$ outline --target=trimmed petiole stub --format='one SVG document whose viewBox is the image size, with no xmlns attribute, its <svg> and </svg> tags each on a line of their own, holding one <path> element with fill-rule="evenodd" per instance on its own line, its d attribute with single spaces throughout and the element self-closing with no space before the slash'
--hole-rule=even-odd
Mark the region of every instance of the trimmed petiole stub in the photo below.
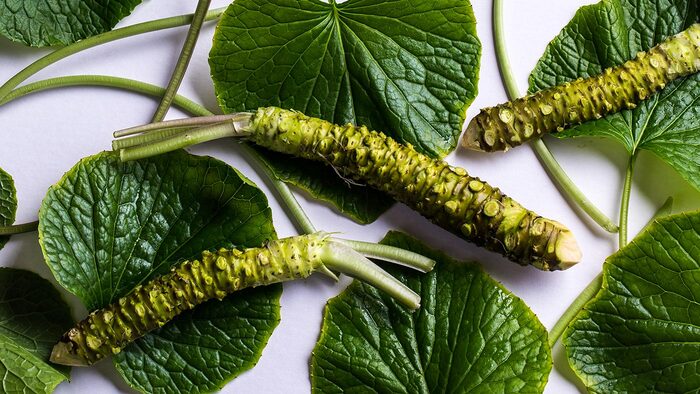
<svg viewBox="0 0 700 394">
<path fill-rule="evenodd" d="M 131 342 L 164 325 L 181 313 L 211 299 L 222 299 L 233 292 L 247 288 L 305 278 L 317 272 L 337 280 L 335 272 L 343 273 L 372 285 L 389 294 L 409 309 L 414 310 L 420 307 L 420 297 L 408 287 L 371 261 L 363 254 L 363 250 L 371 250 L 370 256 L 407 266 L 423 272 L 430 271 L 436 265 L 434 261 L 418 254 L 391 246 L 335 239 L 328 233 L 318 232 L 313 234 L 270 241 L 262 247 L 243 249 L 221 249 L 214 252 L 204 251 L 200 259 L 182 262 L 167 273 L 133 289 L 130 293 L 104 308 L 94 311 L 67 332 L 53 348 L 51 359 L 53 363 L 75 366 L 88 366 L 108 356 L 118 353 Z"/>
</svg>

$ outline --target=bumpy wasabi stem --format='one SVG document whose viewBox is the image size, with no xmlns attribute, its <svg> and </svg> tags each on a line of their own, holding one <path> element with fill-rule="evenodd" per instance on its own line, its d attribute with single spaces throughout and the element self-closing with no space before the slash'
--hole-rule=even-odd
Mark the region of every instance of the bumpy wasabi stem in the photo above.
<svg viewBox="0 0 700 394">
<path fill-rule="evenodd" d="M 181 313 L 211 299 L 221 299 L 237 290 L 305 278 L 316 272 L 322 273 L 337 279 L 330 269 L 353 276 L 383 290 L 411 309 L 419 308 L 420 297 L 410 289 L 342 241 L 335 241 L 328 233 L 319 232 L 312 234 L 271 241 L 262 247 L 242 250 L 234 249 L 221 249 L 215 252 L 203 252 L 201 259 L 182 262 L 168 273 L 136 287 L 132 292 L 104 308 L 93 312 L 66 333 L 54 347 L 51 356 L 51 362 L 75 366 L 88 366 L 110 355 L 120 352 L 126 345 L 151 331 L 164 325 Z M 423 272 L 431 270 L 435 262 L 404 250 L 408 255 L 406 259 L 411 267 Z"/>
<path fill-rule="evenodd" d="M 450 166 L 446 162 L 430 158 L 380 133 L 352 125 L 340 126 L 293 111 L 271 107 L 259 109 L 251 118 L 247 138 L 260 145 L 276 151 L 330 164 L 346 175 L 383 191 L 414 209 L 437 224 L 470 241 L 499 253 L 523 265 L 529 264 L 544 270 L 559 270 L 568 268 L 580 260 L 581 254 L 573 234 L 564 226 L 554 221 L 543 218 L 528 210 L 487 183 L 468 175 L 465 169 Z"/>
<path fill-rule="evenodd" d="M 645 52 L 638 53 L 636 57 L 619 66 L 606 69 L 602 74 L 569 82 L 493 107 L 484 109 L 470 122 L 462 141 L 463 147 L 481 151 L 507 150 L 549 132 L 561 131 L 570 126 L 626 109 L 631 109 L 674 80 L 700 71 L 700 22 Z"/>
</svg>

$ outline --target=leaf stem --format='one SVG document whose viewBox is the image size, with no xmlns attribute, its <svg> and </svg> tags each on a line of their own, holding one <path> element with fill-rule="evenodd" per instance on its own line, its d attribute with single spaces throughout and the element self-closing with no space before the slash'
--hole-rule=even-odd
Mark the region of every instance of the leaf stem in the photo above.
<svg viewBox="0 0 700 394">
<path fill-rule="evenodd" d="M 180 86 L 189 64 L 210 4 L 212 0 L 199 0 L 187 35 L 176 65 L 161 101 L 152 119 L 152 123 L 162 121 L 165 117 L 172 103 L 173 98 Z"/>
<path fill-rule="evenodd" d="M 22 224 L 0 227 L 0 236 L 5 236 L 18 234 L 36 231 L 38 227 L 39 222 L 37 221 Z"/>
<path fill-rule="evenodd" d="M 177 27 L 189 24 L 193 21 L 193 14 L 187 14 L 145 22 L 107 32 L 91 37 L 85 39 L 59 49 L 37 60 L 19 72 L 0 87 L 0 99 L 4 98 L 17 86 L 41 70 L 62 59 L 87 49 L 103 44 L 125 38 L 145 33 Z M 213 20 L 218 18 L 223 14 L 225 7 L 209 11 L 206 15 L 205 20 Z"/>
<path fill-rule="evenodd" d="M 423 272 L 427 272 L 433 269 L 435 265 L 435 261 L 422 255 L 400 248 L 381 244 L 344 239 L 334 238 L 335 241 L 342 243 L 365 256 L 370 258 L 374 258 L 401 265 Z"/>
<path fill-rule="evenodd" d="M 613 233 L 618 232 L 618 226 L 613 222 L 589 200 L 567 175 L 543 141 L 539 138 L 530 144 L 540 162 L 557 187 L 570 203 L 578 207 L 606 231 Z M 503 31 L 502 0 L 494 0 L 492 9 L 494 45 L 499 69 L 507 95 L 512 100 L 520 97 L 519 89 L 515 80 L 507 53 Z"/>
<path fill-rule="evenodd" d="M 626 170 L 624 183 L 622 192 L 620 208 L 619 229 L 619 248 L 623 248 L 627 244 L 628 238 L 628 215 L 632 181 L 634 165 L 636 160 L 636 152 L 630 156 Z"/>
<path fill-rule="evenodd" d="M 160 97 L 164 94 L 165 89 L 151 84 L 125 78 L 99 75 L 79 75 L 77 76 L 57 77 L 28 84 L 13 91 L 0 101 L 1 105 L 29 94 L 51 89 L 72 86 L 94 86 L 115 88 L 134 92 L 155 97 Z M 280 196 L 288 213 L 293 219 L 298 229 L 307 234 L 315 232 L 314 226 L 306 215 L 286 183 L 279 180 L 254 149 L 244 144 L 244 150 L 252 159 L 262 173 L 268 178 L 270 187 Z M 183 96 L 176 94 L 173 99 L 173 104 L 183 110 L 195 116 L 210 116 L 215 115 L 203 106 Z"/>
<path fill-rule="evenodd" d="M 420 297 L 412 290 L 365 257 L 343 244 L 335 242 L 331 242 L 324 252 L 322 259 L 325 265 L 329 268 L 358 279 L 371 285 L 383 291 L 407 307 L 414 310 L 420 307 Z"/>
<path fill-rule="evenodd" d="M 562 315 L 549 332 L 549 344 L 552 349 L 556 343 L 564 332 L 566 328 L 582 309 L 599 291 L 602 285 L 602 273 L 599 273 L 586 287 L 569 306 Z"/>
</svg>

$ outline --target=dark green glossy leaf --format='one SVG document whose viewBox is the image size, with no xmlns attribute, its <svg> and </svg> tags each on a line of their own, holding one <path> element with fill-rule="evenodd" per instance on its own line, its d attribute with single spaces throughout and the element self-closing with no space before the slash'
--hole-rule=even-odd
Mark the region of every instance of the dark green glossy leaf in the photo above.
<svg viewBox="0 0 700 394">
<path fill-rule="evenodd" d="M 130 14 L 134 7 L 141 3 L 141 0 L 115 0 L 106 2 L 95 0 L 78 0 L 66 1 L 44 0 L 5 0 L 0 3 L 0 34 L 14 41 L 31 46 L 42 46 L 65 45 L 109 30 L 115 26 L 121 19 Z"/>
<path fill-rule="evenodd" d="M 695 0 L 673 0 L 661 2 L 653 0 L 604 0 L 597 4 L 583 7 L 576 13 L 573 19 L 549 45 L 530 78 L 530 88 L 534 91 L 577 78 L 600 73 L 605 68 L 620 64 L 661 41 L 665 38 L 681 31 L 700 18 L 700 4 Z M 599 120 L 586 123 L 557 134 L 563 137 L 592 136 L 605 136 L 620 142 L 627 150 L 630 155 L 640 150 L 650 151 L 677 170 L 693 186 L 700 189 L 700 94 L 700 73 L 676 81 L 634 109 L 607 116 Z"/>
<path fill-rule="evenodd" d="M 82 160 L 49 190 L 40 210 L 40 237 L 45 257 L 60 284 L 80 297 L 90 310 L 114 301 L 138 284 L 167 271 L 179 260 L 200 255 L 203 250 L 227 246 L 258 246 L 275 237 L 267 200 L 261 190 L 231 167 L 210 157 L 198 157 L 180 151 L 142 161 L 122 163 L 114 153 L 103 153 Z M 254 365 L 273 330 L 279 322 L 280 287 L 271 287 L 210 302 L 191 313 L 184 314 L 158 331 L 134 343 L 115 359 L 120 371 L 130 385 L 139 390 L 153 392 L 202 392 L 215 390 L 235 376 Z M 215 321 L 209 316 L 220 316 Z"/>
<path fill-rule="evenodd" d="M 532 311 L 520 300 L 491 278 L 477 264 L 457 262 L 420 244 L 417 240 L 397 232 L 390 232 L 382 243 L 407 249 L 435 259 L 438 263 L 432 273 L 422 274 L 404 269 L 391 269 L 392 273 L 422 297 L 422 308 L 412 313 L 389 297 L 370 286 L 355 281 L 340 295 L 329 302 L 325 311 L 322 332 L 312 357 L 311 376 L 313 391 L 319 392 L 441 393 L 446 392 L 509 393 L 542 392 L 551 368 L 551 358 L 546 331 Z"/>
<path fill-rule="evenodd" d="M 2 392 L 9 393 L 19 392 L 50 393 L 60 383 L 68 377 L 69 369 L 64 367 L 59 370 L 48 364 L 51 349 L 57 340 L 73 323 L 68 306 L 53 286 L 48 281 L 29 271 L 10 268 L 0 268 L 0 376 L 2 376 Z"/>
<path fill-rule="evenodd" d="M 646 392 L 681 393 L 696 392 L 700 386 L 700 285 L 700 211 L 672 216 L 658 220 L 627 246 L 607 259 L 604 266 L 602 290 L 579 314 L 565 332 L 564 340 L 570 364 L 592 393 Z"/>
<path fill-rule="evenodd" d="M 14 224 L 17 206 L 16 191 L 12 177 L 8 173 L 1 169 L 0 170 L 0 226 L 8 226 Z M 2 249 L 8 240 L 10 236 L 0 236 L 0 249 Z"/>
<path fill-rule="evenodd" d="M 382 131 L 402 141 L 413 144 L 418 150 L 436 157 L 444 156 L 456 146 L 467 107 L 475 98 L 481 46 L 476 36 L 474 16 L 469 2 L 461 0 L 395 0 L 387 1 L 351 0 L 339 4 L 310 0 L 238 0 L 231 5 L 218 25 L 210 58 L 215 90 L 221 106 L 225 112 L 248 110 L 271 105 L 295 109 L 333 122 L 361 124 Z M 340 210 L 358 219 L 377 208 L 357 205 L 358 201 L 382 202 L 377 205 L 385 209 L 389 200 L 365 188 L 350 187 L 330 169 L 320 170 L 317 166 L 311 174 L 295 166 L 294 161 L 279 155 L 273 166 L 283 177 L 295 179 L 297 184 L 320 198 L 340 205 Z M 313 176 L 313 181 L 299 181 Z"/>
<path fill-rule="evenodd" d="M 263 148 L 256 148 L 260 156 L 273 171 L 278 179 L 307 191 L 316 198 L 334 205 L 342 213 L 359 223 L 366 224 L 374 221 L 393 204 L 393 200 L 389 198 L 384 194 L 370 187 L 361 185 L 340 177 L 332 168 L 320 165 L 316 162 L 309 161 L 270 151 Z"/>
</svg>

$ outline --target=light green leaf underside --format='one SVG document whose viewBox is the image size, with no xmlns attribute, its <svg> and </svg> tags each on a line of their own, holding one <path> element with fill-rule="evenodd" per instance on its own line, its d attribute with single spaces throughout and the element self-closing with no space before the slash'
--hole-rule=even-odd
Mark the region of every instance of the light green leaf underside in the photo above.
<svg viewBox="0 0 700 394">
<path fill-rule="evenodd" d="M 53 345 L 66 329 L 73 326 L 69 308 L 55 288 L 48 281 L 29 271 L 2 267 L 0 271 L 0 375 L 2 379 L 0 391 L 4 393 L 51 393 L 55 387 L 69 376 L 69 368 L 65 367 L 57 369 L 47 363 Z"/>
<path fill-rule="evenodd" d="M 3 377 L 0 388 L 3 393 L 11 394 L 40 393 L 51 393 L 57 385 L 67 378 L 66 377 L 30 352 L 0 335 L 0 376 Z"/>
<path fill-rule="evenodd" d="M 261 190 L 229 165 L 209 157 L 199 157 L 179 151 L 142 161 L 122 163 L 114 153 L 103 153 L 83 159 L 49 190 L 40 210 L 40 238 L 46 260 L 60 283 L 83 300 L 89 309 L 99 308 L 127 293 L 138 284 L 167 271 L 178 261 L 200 255 L 203 250 L 224 247 L 244 247 L 259 246 L 275 236 L 267 200 Z M 216 390 L 233 377 L 254 365 L 279 319 L 280 287 L 249 292 L 245 299 L 240 293 L 202 306 L 210 316 L 222 316 L 216 322 L 198 321 L 198 312 L 184 314 L 155 333 L 145 337 L 130 346 L 117 358 L 118 368 L 129 384 L 138 390 L 160 392 L 191 392 L 195 386 L 202 392 Z M 234 352 L 230 346 L 210 347 L 212 341 L 228 341 L 246 351 Z M 184 341 L 177 346 L 161 338 L 172 338 Z M 217 360 L 222 363 L 216 368 L 210 364 Z M 200 341 L 186 341 L 197 335 Z"/>
<path fill-rule="evenodd" d="M 16 191 L 12 177 L 6 172 L 0 168 L 0 226 L 8 226 L 14 224 L 17 206 Z M 8 240 L 10 236 L 0 236 L 0 249 L 2 249 Z"/>
<path fill-rule="evenodd" d="M 215 89 L 220 104 L 225 113 L 272 105 L 293 109 L 340 124 L 348 123 L 361 124 L 384 132 L 432 156 L 444 156 L 456 146 L 467 107 L 476 96 L 480 51 L 480 44 L 476 36 L 474 16 L 469 2 L 460 0 L 395 0 L 380 2 L 364 0 L 352 0 L 339 4 L 330 4 L 314 0 L 238 0 L 231 5 L 218 25 L 210 60 Z M 362 207 L 353 204 L 360 200 L 378 202 L 378 207 L 388 207 L 390 199 L 366 188 L 350 187 L 330 169 L 315 168 L 313 182 L 300 182 L 311 175 L 284 156 L 278 156 L 272 166 L 285 177 L 295 179 L 294 183 L 315 195 L 338 206 L 340 210 L 361 221 L 365 213 L 378 209 L 369 204 Z"/>
<path fill-rule="evenodd" d="M 141 0 L 113 0 L 109 1 L 85 0 L 58 1 L 53 0 L 5 0 L 0 3 L 0 34 L 14 41 L 30 46 L 42 46 L 65 45 L 109 30 L 115 26 L 121 19 L 130 14 L 134 7 L 141 3 Z"/>
<path fill-rule="evenodd" d="M 652 392 L 673 393 L 696 392 L 700 386 L 700 283 L 700 211 L 671 216 L 658 220 L 626 247 L 607 259 L 605 264 L 602 290 L 581 312 L 565 332 L 564 340 L 570 364 L 591 391 L 598 393 L 625 392 Z"/>
<path fill-rule="evenodd" d="M 549 45 L 530 77 L 530 90 L 535 91 L 581 77 L 597 74 L 608 67 L 617 65 L 634 57 L 638 52 L 647 50 L 667 37 L 681 31 L 694 22 L 699 20 L 700 3 L 695 0 L 673 0 L 660 2 L 653 0 L 604 0 L 600 3 L 580 8 L 573 19 Z M 696 188 L 700 189 L 700 93 L 700 73 L 674 82 L 633 110 L 628 110 L 574 127 L 556 135 L 563 137 L 592 136 L 605 136 L 620 142 L 631 155 L 642 149 L 650 151 L 669 164 Z"/>
<path fill-rule="evenodd" d="M 355 281 L 340 295 L 330 301 L 326 307 L 321 335 L 312 355 L 311 376 L 313 392 L 446 393 L 451 392 L 504 393 L 537 393 L 543 390 L 552 365 L 546 330 L 525 304 L 492 279 L 476 264 L 457 262 L 420 244 L 417 240 L 397 232 L 390 232 L 382 243 L 411 250 L 437 260 L 436 269 L 426 275 L 403 269 L 390 269 L 392 273 L 421 296 L 422 308 L 412 313 L 372 287 Z"/>
</svg>

